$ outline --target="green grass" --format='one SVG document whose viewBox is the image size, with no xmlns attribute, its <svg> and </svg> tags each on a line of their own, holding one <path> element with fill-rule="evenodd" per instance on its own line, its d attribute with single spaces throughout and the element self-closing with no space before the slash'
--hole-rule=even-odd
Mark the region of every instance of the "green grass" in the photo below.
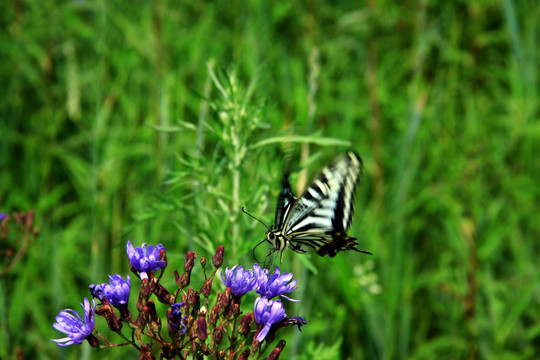
<svg viewBox="0 0 540 360">
<path fill-rule="evenodd" d="M 287 329 L 284 358 L 377 359 L 538 358 L 540 288 L 539 258 L 540 168 L 540 140 L 537 50 L 540 8 L 535 1 L 380 2 L 357 5 L 344 1 L 330 5 L 319 1 L 270 4 L 259 2 L 169 2 L 47 1 L 37 2 L 17 0 L 0 6 L 0 81 L 3 90 L 0 105 L 0 211 L 35 209 L 40 235 L 19 264 L 0 283 L 0 357 L 10 360 L 19 351 L 27 358 L 125 358 L 126 350 L 90 350 L 86 345 L 59 350 L 49 339 L 60 336 L 51 326 L 59 309 L 78 307 L 90 283 L 105 281 L 107 273 L 127 273 L 125 241 L 165 244 L 172 269 L 181 268 L 187 249 L 208 257 L 219 243 L 227 248 L 225 265 L 252 264 L 251 250 L 266 230 L 239 211 L 242 207 L 271 224 L 283 169 L 290 165 L 295 172 L 308 163 L 308 179 L 332 156 L 350 147 L 364 158 L 365 174 L 356 197 L 356 212 L 350 234 L 359 237 L 360 247 L 375 253 L 372 257 L 344 252 L 333 259 L 287 253 L 282 269 L 296 273 L 300 288 L 295 292 L 302 301 L 287 308 L 287 314 L 304 316 L 309 322 L 302 333 Z M 365 283 L 365 271 L 382 289 L 374 295 Z M 306 182 L 303 175 L 293 174 L 297 184 Z"/>
</svg>

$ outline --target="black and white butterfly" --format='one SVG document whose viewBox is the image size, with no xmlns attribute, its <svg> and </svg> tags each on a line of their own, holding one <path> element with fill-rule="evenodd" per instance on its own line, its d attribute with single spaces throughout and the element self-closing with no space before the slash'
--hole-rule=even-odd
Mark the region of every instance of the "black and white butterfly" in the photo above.
<svg viewBox="0 0 540 360">
<path fill-rule="evenodd" d="M 288 248 L 298 253 L 305 253 L 308 247 L 314 249 L 318 255 L 334 257 L 339 251 L 353 250 L 368 254 L 372 253 L 357 249 L 356 238 L 349 237 L 346 233 L 351 223 L 354 210 L 354 194 L 363 169 L 362 161 L 359 155 L 352 150 L 338 157 L 326 166 L 298 199 L 293 196 L 287 173 L 284 177 L 282 190 L 278 199 L 274 225 L 267 233 L 265 238 L 261 242 L 267 241 L 272 245 L 271 254 L 279 250 L 282 263 L 283 251 Z"/>
</svg>

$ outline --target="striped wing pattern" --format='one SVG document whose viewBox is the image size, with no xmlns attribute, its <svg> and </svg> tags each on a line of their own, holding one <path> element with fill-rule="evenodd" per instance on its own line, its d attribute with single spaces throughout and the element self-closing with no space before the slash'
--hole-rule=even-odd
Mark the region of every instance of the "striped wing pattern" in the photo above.
<svg viewBox="0 0 540 360">
<path fill-rule="evenodd" d="M 274 235 L 283 239 L 276 244 L 283 244 L 276 246 L 276 250 L 282 250 L 286 247 L 301 253 L 305 252 L 303 245 L 314 249 L 321 256 L 328 255 L 332 257 L 339 251 L 352 250 L 364 252 L 356 248 L 356 239 L 348 236 L 346 232 L 350 225 L 354 209 L 354 195 L 357 184 L 362 173 L 362 161 L 358 154 L 351 151 L 344 154 L 325 167 L 300 197 L 296 200 L 292 194 L 288 180 L 284 181 L 284 186 L 280 195 L 277 208 Z"/>
<path fill-rule="evenodd" d="M 278 202 L 276 210 L 274 229 L 281 229 L 284 225 L 284 223 L 289 213 L 292 206 L 296 201 L 296 198 L 293 196 L 288 178 L 288 173 L 284 177 L 283 183 L 282 190 L 278 199 Z"/>
</svg>

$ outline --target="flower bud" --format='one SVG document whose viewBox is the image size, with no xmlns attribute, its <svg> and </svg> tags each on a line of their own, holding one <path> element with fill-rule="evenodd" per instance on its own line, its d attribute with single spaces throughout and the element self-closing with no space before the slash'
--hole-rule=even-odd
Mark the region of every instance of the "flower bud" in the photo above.
<svg viewBox="0 0 540 360">
<path fill-rule="evenodd" d="M 196 325 L 196 331 L 198 339 L 202 341 L 203 342 L 207 339 L 208 335 L 207 328 L 207 323 L 205 317 L 205 312 L 201 311 L 197 320 Z"/>
<path fill-rule="evenodd" d="M 155 288 L 155 284 L 153 274 L 152 275 L 151 273 L 149 278 L 143 278 L 142 281 L 140 294 L 145 298 L 149 298 L 152 293 L 154 292 Z"/>
<path fill-rule="evenodd" d="M 210 278 L 206 280 L 202 288 L 202 292 L 206 299 L 207 298 L 208 298 L 211 292 L 212 282 L 212 280 L 214 279 Z"/>
<path fill-rule="evenodd" d="M 149 301 L 148 299 L 146 306 L 143 307 L 142 312 L 143 313 L 145 322 L 149 324 L 151 328 L 154 333 L 159 333 L 161 325 L 161 321 L 157 314 L 154 301 L 150 299 Z"/>
<path fill-rule="evenodd" d="M 141 288 L 136 306 L 139 311 L 142 311 L 142 309 L 146 304 L 147 300 L 153 292 L 155 288 L 155 284 L 153 280 L 153 276 L 149 277 L 151 278 L 143 278 L 141 284 Z"/>
<path fill-rule="evenodd" d="M 259 332 L 260 331 L 257 331 L 254 336 L 251 348 L 255 353 L 259 348 L 261 343 L 257 340 L 257 336 Z"/>
<path fill-rule="evenodd" d="M 280 340 L 278 344 L 272 351 L 270 354 L 266 359 L 267 360 L 276 360 L 278 359 L 281 352 L 285 346 L 286 345 L 286 341 L 284 340 Z"/>
<path fill-rule="evenodd" d="M 175 281 L 177 285 L 180 289 L 182 289 L 186 287 L 190 284 L 190 272 L 184 272 L 181 277 L 175 269 L 174 273 L 175 277 Z"/>
<path fill-rule="evenodd" d="M 249 332 L 253 324 L 254 320 L 252 313 L 246 313 L 242 318 L 240 324 L 238 328 L 239 333 L 243 335 Z"/>
<path fill-rule="evenodd" d="M 216 297 L 216 306 L 218 306 L 221 300 L 221 299 L 224 294 L 221 292 L 219 292 Z"/>
<path fill-rule="evenodd" d="M 225 312 L 225 317 L 227 318 L 236 317 L 240 315 L 241 314 L 240 305 L 240 304 L 236 302 L 234 296 L 231 300 L 227 309 Z"/>
<path fill-rule="evenodd" d="M 232 315 L 235 317 L 239 316 L 241 314 L 240 305 L 238 303 L 234 303 L 232 309 Z"/>
<path fill-rule="evenodd" d="M 219 326 L 215 328 L 212 335 L 213 343 L 215 346 L 219 345 L 223 338 L 223 327 L 224 326 L 220 325 Z"/>
<path fill-rule="evenodd" d="M 196 253 L 192 251 L 188 251 L 186 257 L 184 265 L 184 269 L 186 272 L 190 272 L 193 269 L 194 265 L 194 260 L 198 257 L 197 253 Z"/>
<path fill-rule="evenodd" d="M 220 309 L 217 305 L 213 307 L 209 314 L 209 320 L 210 324 L 214 326 L 217 323 L 218 317 L 219 319 Z"/>
<path fill-rule="evenodd" d="M 171 305 L 175 303 L 175 299 L 174 298 L 165 287 L 158 283 L 156 286 L 157 287 L 155 292 L 157 297 L 159 301 L 165 304 Z"/>
<path fill-rule="evenodd" d="M 96 314 L 102 316 L 106 319 L 108 327 L 113 331 L 117 332 L 121 330 L 122 326 L 121 322 L 118 318 L 113 308 L 109 302 L 105 299 L 102 300 L 102 305 L 96 310 Z"/>
<path fill-rule="evenodd" d="M 165 248 L 161 248 L 159 252 L 159 260 L 161 261 L 165 261 L 167 263 L 166 251 Z M 163 267 L 164 268 L 166 265 Z"/>
<path fill-rule="evenodd" d="M 220 268 L 223 262 L 224 251 L 224 247 L 223 245 L 219 245 L 215 254 L 212 258 L 212 263 L 215 268 Z"/>
<path fill-rule="evenodd" d="M 218 295 L 218 302 L 217 304 L 219 307 L 224 309 L 227 308 L 230 302 L 231 296 L 231 289 L 227 287 L 220 299 Z"/>
<path fill-rule="evenodd" d="M 200 262 L 202 267 L 205 268 L 207 261 L 205 257 L 201 257 Z"/>
<path fill-rule="evenodd" d="M 188 306 L 190 309 L 190 311 L 197 310 L 199 310 L 200 306 L 200 297 L 199 293 L 190 288 L 188 291 L 187 296 L 185 301 Z"/>
</svg>

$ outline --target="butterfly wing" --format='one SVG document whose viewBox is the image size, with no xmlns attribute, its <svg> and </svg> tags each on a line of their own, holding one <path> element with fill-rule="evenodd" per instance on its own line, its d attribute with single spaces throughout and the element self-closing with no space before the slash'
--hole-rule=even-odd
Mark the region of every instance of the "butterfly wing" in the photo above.
<svg viewBox="0 0 540 360">
<path fill-rule="evenodd" d="M 354 210 L 354 196 L 356 187 L 362 173 L 362 160 L 358 154 L 351 151 L 339 157 L 323 169 L 319 175 L 309 186 L 303 194 L 291 207 L 283 225 L 283 233 L 290 241 L 290 246 L 294 251 L 303 252 L 302 247 L 304 245 L 311 247 L 321 256 L 327 255 L 334 256 L 337 252 L 347 250 L 356 250 L 356 239 L 349 237 L 346 232 L 350 225 Z"/>
<path fill-rule="evenodd" d="M 276 210 L 275 219 L 274 229 L 281 229 L 284 225 L 287 217 L 293 205 L 296 201 L 296 198 L 293 196 L 288 178 L 288 174 L 284 175 L 282 190 L 279 196 Z"/>
</svg>

